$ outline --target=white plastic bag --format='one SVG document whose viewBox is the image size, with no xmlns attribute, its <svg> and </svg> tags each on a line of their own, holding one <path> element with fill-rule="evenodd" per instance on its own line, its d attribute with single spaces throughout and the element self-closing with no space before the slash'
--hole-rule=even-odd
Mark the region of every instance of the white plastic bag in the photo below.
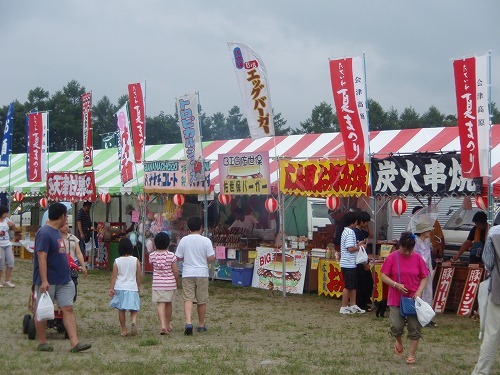
<svg viewBox="0 0 500 375">
<path fill-rule="evenodd" d="M 41 321 L 54 319 L 54 305 L 52 301 L 48 292 L 46 292 L 40 295 L 36 311 L 36 317 L 38 321 Z"/>
<path fill-rule="evenodd" d="M 425 326 L 430 323 L 436 314 L 430 305 L 419 297 L 416 297 L 415 302 L 415 308 L 417 313 L 417 317 L 419 321 L 422 326 Z"/>
<path fill-rule="evenodd" d="M 356 255 L 356 264 L 360 264 L 367 263 L 368 261 L 368 255 L 364 247 L 362 246 L 360 246 L 359 250 Z"/>
</svg>

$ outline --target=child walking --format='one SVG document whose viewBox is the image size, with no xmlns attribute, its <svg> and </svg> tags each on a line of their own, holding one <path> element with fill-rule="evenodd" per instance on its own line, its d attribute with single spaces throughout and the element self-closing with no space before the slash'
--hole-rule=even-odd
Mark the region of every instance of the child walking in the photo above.
<svg viewBox="0 0 500 375">
<path fill-rule="evenodd" d="M 125 313 L 129 309 L 131 318 L 131 326 L 130 335 L 135 336 L 137 333 L 137 318 L 140 307 L 139 288 L 142 280 L 141 267 L 139 260 L 131 255 L 133 251 L 133 244 L 129 238 L 123 238 L 119 241 L 118 248 L 119 258 L 116 259 L 113 265 L 113 271 L 110 285 L 109 296 L 113 298 L 110 303 L 110 307 L 118 309 L 118 314 L 121 327 L 121 336 L 128 336 Z"/>
<path fill-rule="evenodd" d="M 177 259 L 174 253 L 168 251 L 170 240 L 168 234 L 164 232 L 160 232 L 155 236 L 154 241 L 156 250 L 149 255 L 149 259 L 153 269 L 152 294 L 152 301 L 157 304 L 157 311 L 161 326 L 160 335 L 164 335 L 169 334 L 172 330 L 171 320 L 172 314 L 172 303 L 176 293 L 178 282 L 178 274 Z"/>
</svg>

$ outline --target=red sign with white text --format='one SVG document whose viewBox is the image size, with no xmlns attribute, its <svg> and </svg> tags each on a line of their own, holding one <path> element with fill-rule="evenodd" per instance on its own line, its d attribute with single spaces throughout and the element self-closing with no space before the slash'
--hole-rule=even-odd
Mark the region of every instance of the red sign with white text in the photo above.
<svg viewBox="0 0 500 375">
<path fill-rule="evenodd" d="M 434 296 L 433 306 L 433 310 L 437 313 L 444 313 L 448 297 L 450 290 L 455 268 L 450 266 L 450 267 L 442 267 L 436 290 Z"/>
<path fill-rule="evenodd" d="M 470 268 L 469 271 L 457 312 L 457 315 L 462 316 L 470 316 L 473 310 L 473 306 L 478 292 L 480 282 L 481 282 L 483 270 L 482 268 Z"/>
<path fill-rule="evenodd" d="M 145 139 L 145 112 L 144 99 L 141 85 L 139 82 L 134 84 L 129 84 L 128 89 L 130 108 L 130 117 L 132 136 L 134 153 L 135 163 L 142 163 L 142 156 Z"/>
<path fill-rule="evenodd" d="M 37 112 L 28 114 L 28 132 L 27 177 L 27 182 L 41 182 L 44 180 L 46 168 L 47 140 L 47 112 Z"/>
<path fill-rule="evenodd" d="M 134 172 L 134 166 L 130 133 L 130 127 L 127 106 L 126 102 L 115 115 L 118 132 L 118 150 L 120 173 L 122 184 L 124 185 L 135 177 Z"/>
<path fill-rule="evenodd" d="M 93 142 L 92 138 L 93 134 L 92 123 L 92 96 L 91 92 L 82 95 L 82 111 L 83 133 L 83 167 L 91 167 L 93 163 Z"/>
<path fill-rule="evenodd" d="M 93 171 L 83 173 L 71 172 L 47 172 L 47 197 L 49 200 L 56 201 L 75 202 L 80 201 L 95 201 L 96 197 L 95 175 Z"/>
</svg>

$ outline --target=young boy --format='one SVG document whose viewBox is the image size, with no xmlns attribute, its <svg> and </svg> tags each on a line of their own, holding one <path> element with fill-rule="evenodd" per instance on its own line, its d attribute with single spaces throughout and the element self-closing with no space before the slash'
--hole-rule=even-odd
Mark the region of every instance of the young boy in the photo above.
<svg viewBox="0 0 500 375">
<path fill-rule="evenodd" d="M 157 303 L 157 311 L 161 324 L 161 328 L 160 335 L 165 335 L 170 333 L 172 329 L 171 321 L 172 311 L 172 303 L 174 299 L 178 283 L 178 274 L 177 259 L 174 253 L 167 250 L 171 239 L 166 232 L 161 232 L 156 235 L 154 239 L 156 250 L 149 255 L 149 259 L 153 269 L 152 294 L 152 300 Z"/>
</svg>

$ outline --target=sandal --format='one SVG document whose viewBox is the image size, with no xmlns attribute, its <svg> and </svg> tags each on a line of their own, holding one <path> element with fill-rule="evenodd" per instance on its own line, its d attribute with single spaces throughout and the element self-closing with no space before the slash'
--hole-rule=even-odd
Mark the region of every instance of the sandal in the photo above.
<svg viewBox="0 0 500 375">
<path fill-rule="evenodd" d="M 71 353 L 76 353 L 87 350 L 91 348 L 91 344 L 87 344 L 83 343 L 80 342 L 72 348 L 70 350 Z"/>
<path fill-rule="evenodd" d="M 48 343 L 42 343 L 44 344 L 39 344 L 37 348 L 37 351 L 48 352 L 52 352 L 53 350 L 53 346 Z"/>
<path fill-rule="evenodd" d="M 401 349 L 398 348 L 397 343 L 397 341 L 394 345 L 394 350 L 396 355 L 400 356 L 402 355 L 404 351 L 404 347 L 401 347 Z"/>
<path fill-rule="evenodd" d="M 406 364 L 415 364 L 417 361 L 418 360 L 414 357 L 408 357 L 406 360 Z"/>
<path fill-rule="evenodd" d="M 160 332 L 160 335 L 166 335 L 170 332 L 166 329 L 162 328 Z"/>
</svg>

